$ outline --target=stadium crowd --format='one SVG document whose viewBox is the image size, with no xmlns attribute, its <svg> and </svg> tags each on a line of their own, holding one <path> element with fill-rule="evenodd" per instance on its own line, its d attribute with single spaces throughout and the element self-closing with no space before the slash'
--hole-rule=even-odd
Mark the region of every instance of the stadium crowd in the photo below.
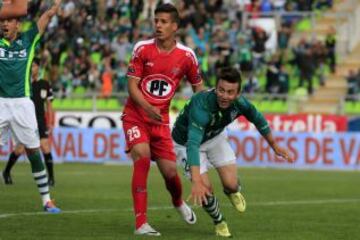
<svg viewBox="0 0 360 240">
<path fill-rule="evenodd" d="M 324 67 L 329 61 L 331 70 L 335 69 L 334 49 L 336 40 L 334 34 L 325 42 L 312 39 L 303 39 L 295 46 L 290 49 L 289 40 L 300 17 L 287 15 L 282 18 L 277 34 L 277 47 L 275 51 L 267 48 L 265 44 L 270 36 L 264 29 L 256 26 L 250 27 L 242 22 L 244 12 L 251 13 L 250 18 L 258 18 L 262 13 L 275 12 L 309 11 L 332 7 L 332 0 L 223 0 L 191 1 L 187 0 L 167 1 L 162 2 L 173 2 L 178 8 L 181 18 L 181 27 L 178 37 L 180 41 L 193 48 L 197 55 L 201 70 L 208 86 L 214 86 L 216 68 L 235 64 L 241 69 L 246 79 L 243 91 L 248 93 L 265 92 L 275 94 L 286 94 L 292 86 L 303 86 L 305 82 L 310 95 L 313 90 L 313 79 L 315 75 L 322 85 L 324 78 Z M 57 97 L 65 97 L 78 89 L 82 89 L 86 92 L 98 92 L 104 97 L 108 97 L 114 92 L 123 92 L 127 90 L 126 76 L 127 66 L 134 43 L 141 39 L 146 39 L 152 36 L 152 17 L 154 9 L 160 1 L 154 0 L 64 0 L 59 17 L 54 17 L 42 42 L 39 52 L 42 61 L 44 78 L 48 78 L 52 83 Z M 47 0 L 35 0 L 30 2 L 29 19 L 41 13 L 52 2 Z M 295 79 L 299 79 L 297 83 L 291 85 L 289 81 Z M 186 86 L 182 91 L 186 94 Z"/>
</svg>

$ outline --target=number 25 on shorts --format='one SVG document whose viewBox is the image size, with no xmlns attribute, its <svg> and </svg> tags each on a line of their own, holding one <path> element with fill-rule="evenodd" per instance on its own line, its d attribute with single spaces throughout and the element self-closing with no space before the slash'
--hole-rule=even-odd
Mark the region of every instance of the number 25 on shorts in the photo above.
<svg viewBox="0 0 360 240">
<path fill-rule="evenodd" d="M 141 137 L 141 134 L 139 129 L 138 126 L 135 126 L 127 130 L 127 135 L 130 142 Z"/>
</svg>

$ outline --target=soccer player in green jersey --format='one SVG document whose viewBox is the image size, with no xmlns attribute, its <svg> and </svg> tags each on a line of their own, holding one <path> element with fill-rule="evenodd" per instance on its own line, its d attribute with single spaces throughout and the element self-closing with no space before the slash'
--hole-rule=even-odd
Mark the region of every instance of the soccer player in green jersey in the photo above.
<svg viewBox="0 0 360 240">
<path fill-rule="evenodd" d="M 248 121 L 252 122 L 260 133 L 267 141 L 276 154 L 290 161 L 288 151 L 278 146 L 271 133 L 268 123 L 260 112 L 244 97 L 240 95 L 241 85 L 241 76 L 238 70 L 231 68 L 222 68 L 217 79 L 216 88 L 211 90 L 194 95 L 179 115 L 174 125 L 172 136 L 175 142 L 175 150 L 178 159 L 185 163 L 185 170 L 187 174 L 191 179 L 192 184 L 191 197 L 194 203 L 201 205 L 214 221 L 216 235 L 224 237 L 231 237 L 231 235 L 224 218 L 219 208 L 219 204 L 217 199 L 213 192 L 210 180 L 207 173 L 207 164 L 209 163 L 215 167 L 221 180 L 225 194 L 229 197 L 230 201 L 239 212 L 244 212 L 246 208 L 246 203 L 244 198 L 240 192 L 240 188 L 237 174 L 236 157 L 227 139 L 225 131 L 225 127 L 240 116 L 242 115 L 246 117 Z"/>
<path fill-rule="evenodd" d="M 43 205 L 46 212 L 53 213 L 59 213 L 60 209 L 56 207 L 50 197 L 47 174 L 39 152 L 40 143 L 34 105 L 30 98 L 31 94 L 31 84 L 30 80 L 31 72 L 31 67 L 34 56 L 35 48 L 51 19 L 57 12 L 61 4 L 61 0 L 55 0 L 53 6 L 42 14 L 37 23 L 32 25 L 28 31 L 20 33 L 20 21 L 16 18 L 10 18 L 2 21 L 1 26 L 4 37 L 0 41 L 0 139 L 4 140 L 3 133 L 9 128 L 16 143 L 24 145 L 27 156 L 30 161 L 32 172 L 42 198 Z"/>
<path fill-rule="evenodd" d="M 48 182 L 50 186 L 54 186 L 55 182 L 54 178 L 54 174 L 53 161 L 50 144 L 49 135 L 52 128 L 51 126 L 53 113 L 52 104 L 53 96 L 52 89 L 48 81 L 39 78 L 40 58 L 34 58 L 32 65 L 31 75 L 32 83 L 32 100 L 35 106 L 35 110 L 40 140 L 40 148 L 43 155 L 44 160 L 49 180 Z M 8 161 L 4 170 L 2 173 L 4 180 L 5 184 L 11 185 L 13 183 L 11 175 L 11 170 L 17 161 L 20 156 L 25 152 L 25 148 L 22 144 L 18 144 L 10 155 Z"/>
<path fill-rule="evenodd" d="M 27 11 L 27 0 L 18 0 L 6 1 L 0 0 L 0 19 L 12 18 L 13 17 L 18 17 L 26 15 Z"/>
</svg>

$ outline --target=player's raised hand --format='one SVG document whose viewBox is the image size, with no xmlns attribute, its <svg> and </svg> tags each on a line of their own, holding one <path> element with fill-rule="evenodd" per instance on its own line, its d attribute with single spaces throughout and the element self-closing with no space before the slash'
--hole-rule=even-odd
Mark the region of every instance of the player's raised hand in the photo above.
<svg viewBox="0 0 360 240">
<path fill-rule="evenodd" d="M 209 189 L 203 184 L 202 180 L 198 180 L 200 181 L 192 181 L 192 185 L 191 194 L 188 199 L 188 200 L 192 200 L 192 201 L 195 206 L 202 206 L 204 202 L 206 205 L 207 203 L 207 196 L 211 196 L 211 193 Z"/>
</svg>

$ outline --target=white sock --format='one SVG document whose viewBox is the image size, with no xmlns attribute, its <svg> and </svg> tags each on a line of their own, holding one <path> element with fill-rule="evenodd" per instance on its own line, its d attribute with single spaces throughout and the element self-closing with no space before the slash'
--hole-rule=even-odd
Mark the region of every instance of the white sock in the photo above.
<svg viewBox="0 0 360 240">
<path fill-rule="evenodd" d="M 34 177 L 36 183 L 42 198 L 43 205 L 44 207 L 49 200 L 50 202 L 50 196 L 48 183 L 48 179 L 47 175 L 46 170 L 44 170 L 42 171 L 33 173 L 33 177 Z"/>
</svg>

